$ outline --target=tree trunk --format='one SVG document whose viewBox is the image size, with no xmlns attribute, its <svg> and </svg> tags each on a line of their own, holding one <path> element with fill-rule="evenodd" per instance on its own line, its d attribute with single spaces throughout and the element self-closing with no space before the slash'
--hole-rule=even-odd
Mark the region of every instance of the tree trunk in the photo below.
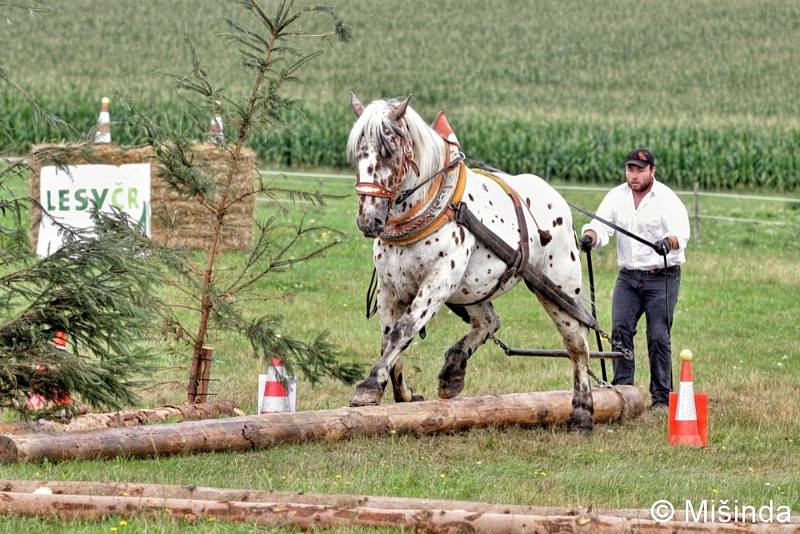
<svg viewBox="0 0 800 534">
<path fill-rule="evenodd" d="M 108 428 L 130 427 L 168 421 L 212 419 L 221 416 L 243 415 L 234 401 L 222 401 L 210 403 L 203 403 L 169 406 L 152 409 L 143 409 L 94 414 L 92 413 L 76 416 L 67 423 L 45 420 L 0 423 L 0 434 L 16 434 L 51 433 L 83 431 Z"/>
<path fill-rule="evenodd" d="M 445 401 L 429 401 L 366 407 L 240 417 L 228 419 L 199 421 L 123 429 L 48 435 L 0 436 L 0 463 L 33 462 L 47 458 L 53 460 L 109 458 L 120 456 L 142 457 L 217 451 L 240 451 L 266 447 L 281 443 L 293 443 L 314 440 L 336 441 L 357 435 L 380 436 L 396 433 L 420 435 L 461 431 L 472 428 L 501 427 L 512 425 L 561 424 L 567 421 L 571 413 L 572 391 L 554 391 L 468 398 Z M 632 385 L 613 388 L 600 388 L 593 390 L 594 406 L 594 420 L 599 423 L 618 421 L 640 415 L 644 408 L 641 393 Z"/>
<path fill-rule="evenodd" d="M 631 531 L 664 532 L 678 532 L 688 528 L 695 532 L 773 532 L 797 532 L 798 524 L 764 525 L 743 525 L 711 523 L 687 523 L 679 521 L 657 523 L 651 519 L 623 517 L 587 512 L 576 515 L 538 515 L 532 514 L 478 513 L 455 509 L 433 509 L 429 510 L 331 506 L 316 504 L 196 500 L 153 497 L 122 497 L 71 495 L 47 495 L 0 492 L 0 512 L 31 516 L 54 516 L 63 519 L 96 519 L 112 516 L 142 515 L 161 518 L 167 517 L 192 521 L 212 517 L 219 521 L 255 523 L 267 527 L 292 527 L 306 530 L 319 528 L 360 526 L 406 528 L 424 532 L 482 532 L 505 533 L 534 532 L 576 532 L 613 533 Z"/>
<path fill-rule="evenodd" d="M 189 381 L 187 387 L 187 403 L 207 402 L 209 394 L 208 389 L 210 378 L 210 372 L 213 349 L 212 347 L 203 346 L 200 351 L 199 355 L 193 356 L 191 365 Z"/>
</svg>

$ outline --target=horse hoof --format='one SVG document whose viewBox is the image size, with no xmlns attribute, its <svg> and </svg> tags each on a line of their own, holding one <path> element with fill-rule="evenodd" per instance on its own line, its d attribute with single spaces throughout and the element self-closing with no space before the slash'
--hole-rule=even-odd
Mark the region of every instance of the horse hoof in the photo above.
<svg viewBox="0 0 800 534">
<path fill-rule="evenodd" d="M 380 398 L 369 397 L 362 394 L 356 393 L 351 399 L 349 405 L 351 407 L 376 406 L 380 404 Z"/>
<path fill-rule="evenodd" d="M 568 429 L 572 432 L 582 436 L 591 436 L 593 429 L 593 419 L 591 414 L 587 411 L 574 411 L 568 423 Z"/>
<path fill-rule="evenodd" d="M 440 376 L 438 394 L 439 398 L 444 399 L 448 399 L 456 397 L 460 393 L 461 393 L 464 387 L 464 373 L 455 373 L 445 379 Z"/>
<path fill-rule="evenodd" d="M 355 392 L 350 401 L 350 406 L 353 407 L 368 406 L 379 405 L 382 398 L 383 392 L 380 388 L 376 388 L 367 386 L 363 383 L 357 387 Z"/>
<path fill-rule="evenodd" d="M 424 401 L 424 398 L 420 395 L 413 392 L 413 390 L 410 390 L 411 394 L 410 400 L 406 401 L 401 394 L 395 391 L 394 399 L 396 403 L 407 402 L 415 402 Z"/>
<path fill-rule="evenodd" d="M 450 384 L 446 387 L 439 386 L 438 394 L 439 398 L 444 399 L 450 399 L 456 397 L 462 391 L 464 386 L 463 381 L 458 384 Z"/>
</svg>

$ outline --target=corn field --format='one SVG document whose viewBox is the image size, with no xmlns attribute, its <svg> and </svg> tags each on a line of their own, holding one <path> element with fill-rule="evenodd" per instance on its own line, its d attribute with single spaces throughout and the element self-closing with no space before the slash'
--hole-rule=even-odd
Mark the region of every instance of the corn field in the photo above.
<svg viewBox="0 0 800 534">
<path fill-rule="evenodd" d="M 287 118 L 291 128 L 269 130 L 253 145 L 264 165 L 345 167 L 344 144 L 354 118 L 349 108 L 349 91 L 355 91 L 362 101 L 414 93 L 413 105 L 426 119 L 445 109 L 468 156 L 511 172 L 532 172 L 544 177 L 579 182 L 619 182 L 623 155 L 638 144 L 652 148 L 658 160 L 660 179 L 682 188 L 698 181 L 703 188 L 800 190 L 800 69 L 796 68 L 796 37 L 800 16 L 800 3 L 784 0 L 701 0 L 691 3 L 615 0 L 590 9 L 580 0 L 499 0 L 488 3 L 477 0 L 374 2 L 367 0 L 335 0 L 330 2 L 353 31 L 353 41 L 343 46 L 324 46 L 324 53 L 301 73 L 302 81 L 287 96 L 301 102 L 297 114 Z M 192 39 L 211 80 L 234 98 L 245 89 L 237 52 L 226 43 L 224 17 L 242 18 L 236 3 L 190 0 L 180 2 L 120 0 L 100 11 L 91 0 L 51 0 L 49 14 L 17 17 L 0 36 L 0 64 L 40 103 L 82 132 L 93 127 L 101 96 L 123 94 L 160 120 L 187 126 L 182 100 L 160 73 L 188 68 L 183 31 Z M 0 121 L 9 124 L 14 134 L 0 139 L 0 153 L 23 153 L 33 144 L 60 135 L 36 124 L 24 100 L 0 87 Z M 123 133 L 124 114 L 112 104 L 115 142 L 136 143 Z"/>
</svg>

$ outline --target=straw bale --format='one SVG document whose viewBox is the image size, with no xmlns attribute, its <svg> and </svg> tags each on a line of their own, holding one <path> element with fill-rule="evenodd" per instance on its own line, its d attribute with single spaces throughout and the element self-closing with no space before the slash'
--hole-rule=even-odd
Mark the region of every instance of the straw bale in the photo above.
<svg viewBox="0 0 800 534">
<path fill-rule="evenodd" d="M 64 145 L 38 145 L 33 147 L 29 158 L 33 171 L 31 179 L 31 196 L 38 200 L 40 192 L 40 175 L 42 166 L 56 165 L 56 161 L 72 165 L 93 164 L 116 165 L 151 162 L 151 236 L 154 242 L 173 248 L 193 250 L 208 248 L 215 216 L 195 199 L 183 197 L 168 187 L 164 171 L 156 162 L 151 147 L 123 147 L 113 144 L 93 144 L 78 152 L 58 153 Z M 221 250 L 243 250 L 249 248 L 252 237 L 255 198 L 252 194 L 245 197 L 227 212 L 221 244 Z M 190 156 L 196 169 L 203 174 L 215 176 L 224 184 L 226 179 L 228 151 L 221 150 L 214 145 L 197 143 L 193 146 Z M 238 195 L 253 191 L 253 181 L 257 173 L 255 152 L 245 147 L 239 168 L 230 185 L 229 195 Z M 31 213 L 31 242 L 36 243 L 41 215 L 40 207 L 33 205 Z"/>
</svg>

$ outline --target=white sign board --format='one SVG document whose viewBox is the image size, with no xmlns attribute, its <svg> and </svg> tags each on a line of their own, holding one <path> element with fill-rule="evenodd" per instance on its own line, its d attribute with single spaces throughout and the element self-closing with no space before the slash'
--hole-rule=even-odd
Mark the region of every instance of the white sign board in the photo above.
<svg viewBox="0 0 800 534">
<path fill-rule="evenodd" d="M 149 162 L 140 164 L 108 165 L 81 165 L 69 166 L 65 169 L 54 166 L 42 167 L 40 175 L 40 202 L 43 209 L 61 224 L 72 227 L 86 229 L 92 227 L 91 210 L 96 204 L 102 212 L 110 212 L 113 207 L 125 213 L 142 227 L 147 236 L 150 236 L 150 189 L 151 171 Z M 62 245 L 59 228 L 49 217 L 43 215 L 38 234 L 37 253 L 38 257 L 45 257 L 59 249 Z"/>
</svg>

